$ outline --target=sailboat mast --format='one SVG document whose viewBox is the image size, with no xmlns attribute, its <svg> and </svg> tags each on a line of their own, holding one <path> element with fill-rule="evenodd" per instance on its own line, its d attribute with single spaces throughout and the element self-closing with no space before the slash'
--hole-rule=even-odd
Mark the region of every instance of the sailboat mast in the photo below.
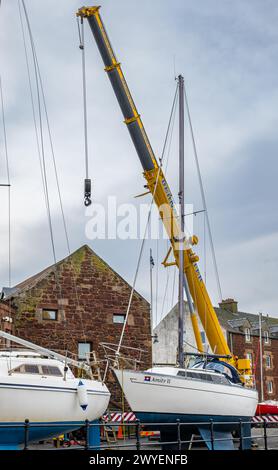
<svg viewBox="0 0 278 470">
<path fill-rule="evenodd" d="M 154 326 L 153 317 L 153 278 L 152 274 L 154 263 L 152 255 L 152 249 L 150 249 L 150 258 L 149 262 L 150 266 L 150 292 L 151 296 L 150 301 L 150 311 L 151 329 L 151 334 L 152 334 Z"/>
<path fill-rule="evenodd" d="M 183 345 L 184 339 L 184 215 L 185 211 L 184 194 L 184 79 L 182 75 L 178 75 L 179 95 L 179 193 L 180 215 L 180 233 L 179 260 L 179 308 L 178 331 L 178 362 L 180 367 L 183 367 L 184 363 L 184 349 Z"/>
</svg>

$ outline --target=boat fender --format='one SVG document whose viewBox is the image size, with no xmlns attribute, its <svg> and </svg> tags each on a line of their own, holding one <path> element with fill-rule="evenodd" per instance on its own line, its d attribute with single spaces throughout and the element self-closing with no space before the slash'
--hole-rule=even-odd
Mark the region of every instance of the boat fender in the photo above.
<svg viewBox="0 0 278 470">
<path fill-rule="evenodd" d="M 88 405 L 88 397 L 86 385 L 80 380 L 77 387 L 77 393 L 80 406 L 84 411 L 87 409 Z"/>
</svg>

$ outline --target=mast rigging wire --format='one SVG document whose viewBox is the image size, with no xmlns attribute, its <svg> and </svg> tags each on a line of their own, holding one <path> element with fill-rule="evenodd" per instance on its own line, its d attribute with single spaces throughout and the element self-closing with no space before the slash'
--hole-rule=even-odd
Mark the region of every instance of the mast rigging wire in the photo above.
<svg viewBox="0 0 278 470">
<path fill-rule="evenodd" d="M 165 155 L 165 151 L 169 134 L 170 127 L 171 125 L 171 121 L 173 117 L 173 113 L 175 108 L 175 102 L 177 98 L 178 85 L 177 85 L 172 106 L 165 139 L 164 143 L 161 157 L 159 159 L 159 165 L 155 185 L 154 190 L 151 201 L 149 205 L 148 215 L 144 233 L 141 245 L 139 252 L 138 260 L 135 273 L 131 291 L 128 304 L 124 323 L 122 329 L 120 338 L 116 352 L 115 357 L 116 355 L 116 362 L 119 357 L 125 331 L 127 324 L 129 314 L 133 297 L 135 291 L 135 287 L 141 262 L 144 247 L 146 239 L 146 236 L 149 224 L 155 195 L 159 179 L 159 176 L 162 169 L 163 160 Z"/>
<path fill-rule="evenodd" d="M 184 86 L 184 93 L 186 109 L 189 125 L 192 142 L 194 155 L 197 171 L 200 188 L 202 201 L 205 212 L 207 227 L 212 254 L 214 268 L 216 276 L 218 292 L 219 298 L 221 303 L 223 298 L 218 268 L 214 246 L 209 216 L 208 211 L 203 183 L 199 162 L 196 144 L 194 133 L 189 105 L 187 97 L 186 89 Z"/>
<path fill-rule="evenodd" d="M 70 253 L 70 246 L 67 225 L 63 205 L 61 192 L 60 185 L 57 168 L 55 155 L 52 135 L 46 103 L 46 99 L 39 65 L 35 46 L 34 42 L 29 18 L 26 6 L 24 0 L 22 0 L 23 9 L 29 35 L 30 41 L 34 64 L 35 76 L 37 78 L 36 83 L 39 83 L 39 88 L 41 92 L 42 101 L 45 114 L 47 128 L 50 146 L 53 165 L 57 189 L 60 208 L 62 219 L 63 226 L 67 245 L 68 253 Z M 27 66 L 27 70 L 29 66 L 28 78 L 29 76 L 29 85 L 31 91 L 32 89 L 30 74 L 30 69 L 28 59 L 27 48 L 25 39 L 25 51 Z M 21 19 L 22 31 L 23 37 L 25 38 L 24 30 L 20 5 L 20 0 L 18 0 L 19 10 Z M 33 110 L 33 114 L 35 121 L 34 98 L 32 101 L 32 90 L 31 92 L 31 97 Z M 40 101 L 39 104 L 40 107 Z M 45 190 L 46 193 L 46 187 Z"/>
<path fill-rule="evenodd" d="M 41 103 L 41 97 L 43 104 L 51 152 L 60 207 L 68 254 L 71 254 L 68 232 L 62 199 L 54 149 L 52 135 L 43 84 L 35 46 L 27 9 L 24 0 L 22 0 L 23 9 L 28 31 L 33 59 L 36 83 L 39 115 L 41 141 L 43 142 L 42 122 Z M 26 61 L 28 73 L 30 91 L 32 104 L 33 116 L 35 126 L 39 157 L 40 157 L 42 178 L 44 188 L 51 240 L 54 262 L 57 265 L 56 255 L 50 209 L 46 169 L 45 163 L 44 146 L 40 147 L 36 120 L 34 100 L 32 89 L 30 69 L 28 58 L 24 29 L 20 4 L 20 0 L 18 0 L 18 4 L 22 30 Z M 73 274 L 73 280 L 78 310 L 81 312 L 78 292 L 75 278 Z M 61 283 L 60 285 L 58 273 L 56 266 L 55 273 L 56 284 L 60 292 L 60 298 L 62 298 Z M 84 339 L 86 341 L 87 337 L 86 336 L 82 315 L 80 314 L 81 325 Z M 73 272 L 74 272 L 72 261 L 70 258 L 70 262 Z"/>
<path fill-rule="evenodd" d="M 27 46 L 22 15 L 21 6 L 21 0 L 18 0 L 18 5 L 20 21 L 22 34 L 26 65 L 28 78 L 29 90 L 30 94 L 32 111 L 35 134 L 38 154 L 41 172 L 42 182 L 44 191 L 45 201 L 47 196 L 46 194 L 45 183 L 43 176 L 43 172 L 41 152 L 39 140 L 38 129 L 35 108 L 35 101 L 32 87 L 31 74 L 28 55 L 27 50 Z"/>
<path fill-rule="evenodd" d="M 8 152 L 7 135 L 6 131 L 5 112 L 3 93 L 2 78 L 0 74 L 0 88 L 1 102 L 2 120 L 4 140 L 5 159 L 6 163 L 7 182 L 8 192 L 8 277 L 9 287 L 11 287 L 11 189 L 10 178 L 9 157 Z"/>
<path fill-rule="evenodd" d="M 52 221 L 49 199 L 48 182 L 46 172 L 45 155 L 45 151 L 43 129 L 42 113 L 41 104 L 41 92 L 39 76 L 38 71 L 38 64 L 32 32 L 28 14 L 24 0 L 22 0 L 22 4 L 25 17 L 30 40 L 32 54 L 33 58 L 34 66 L 35 77 L 37 97 L 38 106 L 39 126 L 39 132 L 40 146 L 42 159 L 43 177 L 45 186 L 46 200 L 46 205 L 47 213 L 50 235 L 53 257 L 55 265 L 57 263 L 56 252 L 55 248 Z"/>
</svg>

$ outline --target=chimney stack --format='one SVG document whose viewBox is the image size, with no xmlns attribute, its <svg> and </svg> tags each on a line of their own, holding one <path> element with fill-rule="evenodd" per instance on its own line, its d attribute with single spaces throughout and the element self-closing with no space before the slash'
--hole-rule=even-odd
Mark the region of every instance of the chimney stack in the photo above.
<svg viewBox="0 0 278 470">
<path fill-rule="evenodd" d="M 222 300 L 223 301 L 219 303 L 219 307 L 223 309 L 227 310 L 235 314 L 239 313 L 238 312 L 238 302 L 231 298 L 226 299 Z"/>
</svg>

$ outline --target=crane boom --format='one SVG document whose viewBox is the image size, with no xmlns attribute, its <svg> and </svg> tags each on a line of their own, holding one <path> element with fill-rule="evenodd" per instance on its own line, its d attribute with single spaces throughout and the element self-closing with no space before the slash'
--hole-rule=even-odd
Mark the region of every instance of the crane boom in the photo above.
<svg viewBox="0 0 278 470">
<path fill-rule="evenodd" d="M 76 14 L 82 18 L 87 18 L 104 63 L 105 68 L 123 114 L 125 122 L 144 170 L 143 174 L 147 182 L 147 187 L 152 194 L 170 241 L 176 265 L 179 266 L 179 251 L 180 241 L 184 235 L 181 233 L 179 219 L 175 210 L 173 197 L 163 172 L 157 161 L 140 116 L 137 110 L 123 73 L 121 65 L 118 61 L 114 52 L 99 12 L 100 6 L 80 8 Z M 197 320 L 197 311 L 211 348 L 214 353 L 224 356 L 232 356 L 228 345 L 199 270 L 197 262 L 200 258 L 192 251 L 192 246 L 198 242 L 198 237 L 192 236 L 190 245 L 188 240 L 184 240 L 184 271 L 196 311 L 191 314 L 192 323 L 198 349 L 203 352 L 203 346 Z M 243 371 L 248 372 L 246 360 L 242 360 L 242 369 L 233 357 L 230 361 Z"/>
</svg>

